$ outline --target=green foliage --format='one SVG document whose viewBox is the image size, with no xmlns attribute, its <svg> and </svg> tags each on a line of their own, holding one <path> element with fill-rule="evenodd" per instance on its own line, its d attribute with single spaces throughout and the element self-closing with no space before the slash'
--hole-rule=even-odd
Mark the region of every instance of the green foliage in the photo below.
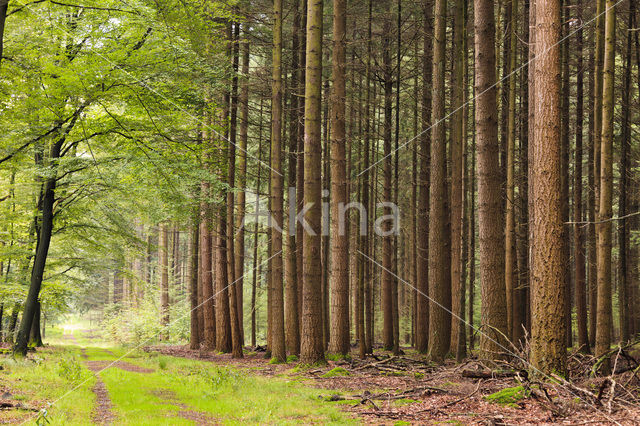
<svg viewBox="0 0 640 426">
<path fill-rule="evenodd" d="M 298 362 L 299 358 L 295 355 L 288 355 L 286 361 L 288 363 Z"/>
<path fill-rule="evenodd" d="M 65 379 L 70 382 L 78 382 L 86 377 L 86 372 L 76 358 L 72 356 L 70 356 L 61 359 L 58 363 L 57 367 L 57 372 L 59 376 Z"/>
</svg>

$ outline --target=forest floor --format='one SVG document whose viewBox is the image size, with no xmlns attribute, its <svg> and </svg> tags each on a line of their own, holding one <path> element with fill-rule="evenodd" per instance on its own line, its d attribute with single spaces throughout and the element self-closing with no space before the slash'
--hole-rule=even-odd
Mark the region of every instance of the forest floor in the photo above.
<svg viewBox="0 0 640 426">
<path fill-rule="evenodd" d="M 344 411 L 354 414 L 365 423 L 397 425 L 410 424 L 438 424 L 442 423 L 492 425 L 533 424 L 538 425 L 549 424 L 594 425 L 601 424 L 640 425 L 640 416 L 638 368 L 623 368 L 628 363 L 635 367 L 631 357 L 618 360 L 617 368 L 626 372 L 603 378 L 590 378 L 585 372 L 583 379 L 567 382 L 562 380 L 540 381 L 529 379 L 526 373 L 504 368 L 492 374 L 477 359 L 458 364 L 450 359 L 442 367 L 427 363 L 424 358 L 406 349 L 406 355 L 396 356 L 377 349 L 374 356 L 360 361 L 355 352 L 350 360 L 329 360 L 326 366 L 309 367 L 293 364 L 271 364 L 261 352 L 250 352 L 242 359 L 232 359 L 229 355 L 190 350 L 184 346 L 165 346 L 149 346 L 145 350 L 178 357 L 208 361 L 217 365 L 229 365 L 268 377 L 296 379 L 317 389 L 318 398 L 341 407 Z M 575 359 L 584 359 L 575 353 L 572 358 L 572 369 L 586 368 Z"/>
<path fill-rule="evenodd" d="M 104 425 L 111 424 L 119 425 L 260 424 L 342 424 L 357 423 L 356 416 L 318 398 L 318 391 L 294 379 L 266 377 L 250 373 L 243 369 L 215 364 L 209 362 L 110 346 L 94 338 L 91 332 L 76 330 L 71 334 L 64 334 L 56 343 L 29 353 L 25 359 L 16 360 L 6 353 L 0 355 L 0 424 Z"/>
<path fill-rule="evenodd" d="M 359 423 L 396 425 L 413 424 L 603 424 L 640 425 L 639 387 L 635 354 L 616 357 L 618 374 L 604 378 L 589 378 L 586 370 L 570 383 L 560 379 L 545 382 L 529 379 L 525 373 L 502 366 L 500 372 L 491 374 L 477 359 L 456 364 L 451 360 L 441 367 L 425 362 L 424 358 L 408 350 L 399 357 L 378 349 L 373 357 L 330 360 L 323 366 L 305 366 L 295 362 L 272 364 L 262 352 L 246 351 L 244 359 L 231 359 L 229 355 L 189 350 L 186 346 L 158 345 L 132 350 L 111 345 L 88 330 L 68 330 L 53 339 L 54 344 L 30 353 L 25 360 L 14 360 L 8 354 L 0 355 L 0 423 L 55 424 L 260 424 Z M 573 354 L 571 367 L 574 372 L 584 368 L 584 357 Z"/>
</svg>

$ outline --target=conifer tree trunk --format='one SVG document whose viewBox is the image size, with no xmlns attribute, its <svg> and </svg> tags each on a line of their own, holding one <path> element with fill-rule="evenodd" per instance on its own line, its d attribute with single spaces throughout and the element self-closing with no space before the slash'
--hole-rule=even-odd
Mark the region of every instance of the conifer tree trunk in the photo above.
<svg viewBox="0 0 640 426">
<path fill-rule="evenodd" d="M 430 298 L 429 321 L 429 357 L 435 362 L 442 362 L 450 347 L 451 319 L 451 277 L 447 274 L 450 270 L 445 263 L 450 261 L 450 257 L 445 253 L 448 247 L 447 236 L 447 222 L 446 207 L 447 203 L 446 150 L 445 107 L 445 74 L 446 58 L 445 54 L 446 42 L 446 4 L 444 0 L 436 0 L 434 8 L 433 68 L 433 78 L 432 141 L 430 166 L 431 170 L 429 224 L 429 294 Z"/>
<path fill-rule="evenodd" d="M 531 362 L 535 368 L 545 374 L 554 372 L 562 374 L 566 371 L 566 338 L 564 272 L 566 266 L 563 262 L 562 244 L 563 230 L 561 190 L 561 131 L 558 121 L 561 111 L 561 63 L 559 42 L 561 37 L 561 9 L 559 0 L 537 0 L 536 4 L 535 85 L 536 102 L 534 127 L 534 138 L 531 142 L 534 150 L 533 161 L 530 166 L 533 172 L 534 217 L 531 245 L 533 252 L 532 275 L 532 306 L 531 311 L 532 325 Z"/>
<path fill-rule="evenodd" d="M 517 0 L 511 0 L 511 18 L 509 26 L 509 61 L 507 74 L 510 75 L 508 89 L 508 99 L 506 157 L 506 191 L 505 210 L 506 214 L 505 221 L 505 280 L 508 336 L 512 341 L 516 341 L 515 334 L 519 325 L 514 321 L 515 316 L 515 288 L 517 284 L 517 274 L 515 219 L 515 168 L 514 163 L 516 136 L 516 76 L 511 74 L 515 71 L 517 53 L 516 44 L 516 31 L 518 7 Z"/>
<path fill-rule="evenodd" d="M 332 73 L 333 85 L 331 104 L 331 199 L 331 306 L 332 329 L 330 335 L 329 352 L 344 355 L 349 355 L 349 282 L 348 278 L 349 258 L 346 228 L 347 217 L 341 213 L 341 206 L 346 205 L 347 201 L 345 135 L 346 83 L 345 69 L 346 65 L 346 0 L 335 0 L 333 6 L 333 55 L 332 59 L 333 69 Z"/>
<path fill-rule="evenodd" d="M 392 157 L 391 148 L 392 126 L 392 100 L 393 90 L 391 56 L 391 0 L 385 0 L 383 10 L 386 16 L 383 25 L 382 54 L 383 65 L 384 105 L 383 148 L 384 152 L 383 169 L 383 202 L 392 203 Z M 389 221 L 384 221 L 382 229 L 382 297 L 383 319 L 383 345 L 386 350 L 393 350 L 393 284 L 394 278 L 392 274 L 393 264 L 393 236 L 389 233 L 391 224 Z M 391 208 L 385 207 L 384 211 L 385 215 L 391 214 Z"/>
<path fill-rule="evenodd" d="M 191 229 L 189 245 L 189 268 L 188 277 L 190 296 L 190 346 L 191 350 L 199 349 L 201 344 L 200 337 L 198 314 L 199 307 L 198 288 L 198 267 L 199 253 L 198 248 L 199 244 L 199 218 L 195 215 L 191 225 Z"/>
<path fill-rule="evenodd" d="M 419 159 L 420 163 L 417 235 L 417 298 L 416 321 L 416 350 L 421 353 L 426 353 L 428 349 L 429 313 L 429 255 L 429 225 L 430 185 L 431 141 L 430 132 L 426 131 L 430 124 L 431 119 L 432 101 L 431 91 L 433 62 L 432 63 L 433 31 L 433 0 L 423 0 L 423 11 L 423 64 L 422 75 L 423 80 L 421 120 L 423 129 L 419 147 Z"/>
<path fill-rule="evenodd" d="M 590 241 L 591 239 L 589 258 L 590 267 L 589 272 L 590 335 L 592 345 L 596 345 L 597 315 L 598 262 L 597 255 L 598 247 L 596 222 L 598 217 L 600 205 L 600 188 L 601 150 L 602 118 L 603 74 L 602 70 L 603 64 L 604 36 L 605 19 L 604 10 L 604 0 L 595 0 L 597 1 L 595 39 L 593 98 L 592 121 L 593 119 L 592 148 L 593 187 L 592 203 L 590 207 Z"/>
<path fill-rule="evenodd" d="M 274 255 L 271 260 L 271 283 L 272 287 L 271 316 L 271 343 L 272 357 L 279 362 L 286 361 L 285 339 L 284 332 L 283 281 L 282 231 L 283 223 L 283 193 L 282 154 L 282 38 L 282 0 L 274 0 L 273 6 L 274 16 L 274 22 L 272 64 L 272 113 L 270 194 L 271 202 L 270 206 L 272 223 L 271 232 L 272 249 Z"/>
<path fill-rule="evenodd" d="M 499 163 L 500 148 L 498 138 L 498 132 L 495 79 L 496 75 L 496 62 L 494 45 L 495 37 L 495 22 L 492 0 L 475 0 L 475 6 L 476 104 L 475 119 L 477 139 L 478 171 L 478 209 L 481 289 L 482 305 L 480 347 L 484 357 L 488 359 L 495 359 L 502 350 L 504 340 L 502 336 L 507 334 L 507 318 L 506 303 L 503 224 L 502 212 L 501 175 Z"/>
<path fill-rule="evenodd" d="M 583 174 L 582 170 L 583 156 L 584 89 L 583 32 L 581 27 L 578 31 L 576 44 L 577 52 L 577 83 L 576 106 L 576 128 L 574 174 L 574 187 L 573 208 L 574 230 L 575 264 L 575 299 L 578 335 L 578 344 L 582 352 L 590 353 L 587 325 L 587 301 L 585 267 L 586 262 L 585 251 L 585 237 L 583 221 L 582 207 L 583 201 Z M 578 21 L 582 22 L 582 0 L 578 0 L 576 11 Z"/>
<path fill-rule="evenodd" d="M 289 204 L 290 208 L 288 212 L 290 225 L 297 212 L 297 203 L 291 203 L 296 196 L 298 149 L 299 137 L 299 108 L 301 104 L 298 93 L 300 84 L 298 79 L 300 66 L 299 59 L 300 42 L 299 37 L 301 19 L 298 0 L 293 0 L 293 11 L 292 44 L 290 93 L 289 140 L 290 145 L 288 159 Z M 300 350 L 300 330 L 298 298 L 298 269 L 302 267 L 297 262 L 299 246 L 296 236 L 296 230 L 287 228 L 288 242 L 288 249 L 286 266 L 285 335 L 287 353 L 299 356 Z"/>
<path fill-rule="evenodd" d="M 160 274 L 160 292 L 161 298 L 160 302 L 161 310 L 161 326 L 163 327 L 163 331 L 161 335 L 161 340 L 168 340 L 168 329 L 166 328 L 169 324 L 169 288 L 168 271 L 169 267 L 168 256 L 168 226 L 165 222 L 160 225 L 159 242 L 158 262 Z"/>
<path fill-rule="evenodd" d="M 240 107 L 240 129 L 238 150 L 237 183 L 239 190 L 237 194 L 237 213 L 235 217 L 235 221 L 237 232 L 235 242 L 235 263 L 236 291 L 238 314 L 240 319 L 239 324 L 242 344 L 244 341 L 244 332 L 243 299 L 244 287 L 245 235 L 244 223 L 246 208 L 247 159 L 246 151 L 247 151 L 249 116 L 249 63 L 250 55 L 249 42 L 245 39 L 242 43 L 242 67 L 241 71 L 242 79 L 242 84 L 239 101 Z"/>
<path fill-rule="evenodd" d="M 213 243 L 212 234 L 213 227 L 211 213 L 211 207 L 208 199 L 210 196 L 210 182 L 204 179 L 201 184 L 201 193 L 199 243 L 200 255 L 198 264 L 199 270 L 201 291 L 203 299 L 201 303 L 203 322 L 203 348 L 206 350 L 214 350 L 216 342 L 216 323 L 215 318 L 212 258 L 213 252 L 212 241 Z M 206 169 L 210 170 L 211 164 L 211 137 L 207 131 L 203 131 L 203 147 L 202 162 Z M 207 112 L 206 119 L 209 125 L 211 122 L 211 117 L 209 112 Z"/>
<path fill-rule="evenodd" d="M 627 270 L 636 266 L 629 262 L 630 233 L 628 224 L 629 220 L 625 216 L 634 211 L 629 211 L 627 207 L 629 203 L 628 184 L 630 171 L 630 148 L 631 144 L 630 135 L 630 106 L 632 39 L 633 27 L 633 16 L 635 12 L 635 2 L 630 7 L 627 23 L 627 33 L 625 55 L 623 87 L 622 92 L 622 130 L 621 141 L 619 195 L 618 216 L 622 219 L 618 220 L 618 290 L 620 339 L 625 342 L 629 340 L 631 334 L 631 330 L 629 318 L 632 311 L 633 294 Z"/>
<path fill-rule="evenodd" d="M 303 312 L 301 336 L 301 361 L 310 364 L 324 360 L 321 293 L 321 235 L 321 150 L 322 146 L 321 133 L 322 50 L 323 16 L 323 0 L 308 0 L 307 15 L 306 66 L 305 86 L 304 187 L 304 204 L 307 208 L 304 218 L 311 230 L 304 231 L 303 244 Z"/>
<path fill-rule="evenodd" d="M 612 225 L 611 221 L 612 213 L 613 163 L 612 153 L 613 143 L 614 76 L 615 66 L 615 9 L 613 0 L 607 0 L 605 24 L 602 99 L 601 158 L 600 179 L 600 189 L 598 221 L 596 225 L 597 235 L 597 312 L 596 339 L 596 356 L 600 357 L 609 351 L 612 338 L 611 334 L 612 326 L 612 281 L 611 277 L 612 267 L 611 255 L 612 245 Z M 607 359 L 602 365 L 601 372 L 607 375 L 611 368 L 610 363 Z"/>
<path fill-rule="evenodd" d="M 463 50 L 464 34 L 464 0 L 456 0 L 454 12 L 453 47 L 454 57 L 452 79 L 452 133 L 450 149 L 451 153 L 451 199 L 450 203 L 451 209 L 450 215 L 451 225 L 451 276 L 452 312 L 456 315 L 452 316 L 450 349 L 452 353 L 456 353 L 459 341 L 459 335 L 465 324 L 459 319 L 464 317 L 464 310 L 460 299 L 464 300 L 464 284 L 462 274 L 463 219 L 463 146 L 464 140 L 463 136 L 464 104 L 464 57 L 467 53 Z"/>
</svg>

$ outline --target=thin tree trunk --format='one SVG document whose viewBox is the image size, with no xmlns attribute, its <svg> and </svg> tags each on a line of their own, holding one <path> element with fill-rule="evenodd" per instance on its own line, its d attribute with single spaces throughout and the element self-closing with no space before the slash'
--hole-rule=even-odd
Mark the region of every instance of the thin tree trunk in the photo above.
<svg viewBox="0 0 640 426">
<path fill-rule="evenodd" d="M 298 0 L 293 1 L 292 54 L 292 67 L 290 87 L 290 98 L 289 141 L 290 145 L 288 158 L 289 166 L 289 208 L 288 212 L 289 224 L 294 223 L 292 220 L 297 214 L 296 186 L 299 136 L 299 111 L 300 105 L 298 92 L 300 84 L 298 80 L 300 65 L 299 61 L 300 39 L 299 41 L 301 19 Z M 302 267 L 296 262 L 299 248 L 296 239 L 296 230 L 288 228 L 288 249 L 286 267 L 285 336 L 287 352 L 294 355 L 300 355 L 300 330 L 298 296 L 298 269 Z"/>
<path fill-rule="evenodd" d="M 514 321 L 515 316 L 515 288 L 517 284 L 516 242 L 515 223 L 515 164 L 514 160 L 516 144 L 516 77 L 512 75 L 515 70 L 517 50 L 516 30 L 518 7 L 517 0 L 511 0 L 511 20 L 509 26 L 509 52 L 508 76 L 510 74 L 508 90 L 507 136 L 506 149 L 506 201 L 505 210 L 506 214 L 505 243 L 505 284 L 506 292 L 507 324 L 509 332 L 507 335 L 512 341 L 516 341 L 515 335 L 519 325 Z"/>
<path fill-rule="evenodd" d="M 240 133 L 238 149 L 237 184 L 239 190 L 237 194 L 237 213 L 235 218 L 235 222 L 237 231 L 235 242 L 235 260 L 236 292 L 240 331 L 241 337 L 241 342 L 244 343 L 244 317 L 243 312 L 244 288 L 245 234 L 244 224 L 246 208 L 247 159 L 246 153 L 247 149 L 249 118 L 249 68 L 250 50 L 248 40 L 242 41 L 242 67 L 241 71 L 242 79 L 242 84 L 239 101 L 240 105 Z"/>
<path fill-rule="evenodd" d="M 602 98 L 601 158 L 600 177 L 600 190 L 598 222 L 596 226 L 597 234 L 597 315 L 596 338 L 596 356 L 600 357 L 609 351 L 612 338 L 612 288 L 611 275 L 612 225 L 611 221 L 612 209 L 613 171 L 612 166 L 614 95 L 615 49 L 615 9 L 613 0 L 607 0 L 605 26 Z M 601 368 L 602 374 L 608 374 L 611 368 L 609 360 L 605 360 Z"/>
<path fill-rule="evenodd" d="M 452 298 L 451 302 L 452 308 L 451 340 L 450 347 L 452 353 L 457 353 L 459 341 L 459 335 L 465 324 L 461 320 L 464 316 L 463 304 L 465 287 L 462 274 L 463 220 L 464 199 L 463 190 L 463 151 L 464 137 L 463 133 L 464 107 L 464 56 L 466 52 L 463 48 L 464 43 L 465 11 L 465 0 L 456 0 L 454 13 L 453 46 L 454 59 L 451 86 L 452 84 L 452 134 L 450 147 L 451 153 L 451 199 L 450 203 L 451 237 L 451 290 Z"/>
<path fill-rule="evenodd" d="M 169 324 L 169 281 L 168 277 L 169 273 L 168 250 L 168 226 L 165 222 L 160 225 L 158 252 L 158 263 L 160 274 L 160 306 L 161 324 L 163 331 L 161 334 L 161 340 L 169 340 L 169 332 L 168 328 Z"/>
<path fill-rule="evenodd" d="M 191 308 L 190 315 L 190 349 L 194 350 L 200 348 L 200 337 L 198 313 L 199 308 L 198 285 L 198 266 L 199 254 L 198 250 L 199 242 L 199 228 L 200 224 L 199 217 L 195 216 L 191 225 L 191 230 L 189 250 L 189 272 L 190 304 Z"/>
<path fill-rule="evenodd" d="M 626 55 L 624 69 L 624 77 L 622 95 L 622 129 L 621 146 L 618 216 L 622 218 L 618 223 L 619 260 L 618 265 L 618 291 L 620 340 L 627 342 L 631 336 L 630 323 L 629 319 L 632 308 L 632 297 L 631 284 L 628 280 L 627 270 L 636 265 L 628 263 L 630 241 L 629 240 L 630 235 L 628 221 L 624 216 L 634 212 L 627 209 L 629 203 L 628 184 L 628 179 L 631 167 L 630 160 L 630 149 L 631 145 L 630 134 L 630 103 L 631 79 L 632 35 L 634 26 L 635 3 L 631 2 L 627 25 Z"/>
<path fill-rule="evenodd" d="M 573 216 L 575 224 L 574 229 L 575 263 L 575 299 L 578 335 L 578 343 L 581 352 L 590 353 L 587 325 L 587 301 L 585 267 L 586 263 L 584 225 L 580 224 L 583 219 L 582 211 L 583 197 L 582 186 L 583 174 L 582 170 L 583 152 L 584 81 L 583 40 L 583 29 L 580 28 L 577 35 L 576 45 L 577 51 L 577 84 L 576 107 L 576 131 L 574 173 L 574 183 Z M 578 0 L 576 11 L 578 21 L 582 22 L 582 0 Z"/>
<path fill-rule="evenodd" d="M 433 61 L 432 63 L 433 31 L 433 0 L 423 0 L 423 24 L 424 28 L 423 43 L 423 64 L 422 74 L 423 80 L 422 103 L 422 135 L 420 139 L 419 152 L 420 167 L 419 178 L 418 220 L 417 227 L 417 290 L 416 329 L 416 350 L 421 353 L 426 353 L 428 349 L 429 313 L 429 225 L 431 142 L 430 132 L 426 130 L 430 126 L 432 99 L 431 92 Z"/>
<path fill-rule="evenodd" d="M 392 127 L 392 98 L 393 90 L 391 56 L 391 0 L 385 0 L 383 10 L 386 17 L 383 24 L 382 54 L 383 68 L 384 104 L 383 147 L 384 151 L 383 170 L 383 189 L 382 202 L 392 204 L 392 156 L 391 149 Z M 394 278 L 392 274 L 393 248 L 393 237 L 390 233 L 391 225 L 390 221 L 384 221 L 382 231 L 382 296 L 383 318 L 383 347 L 387 350 L 393 350 L 393 284 Z M 391 212 L 390 207 L 385 207 L 384 214 L 388 216 Z"/>
<path fill-rule="evenodd" d="M 330 335 L 329 352 L 344 355 L 349 355 L 349 291 L 348 270 L 349 266 L 348 235 L 345 230 L 346 218 L 340 208 L 347 203 L 345 135 L 346 83 L 345 73 L 346 61 L 346 0 L 335 0 L 333 6 L 333 50 L 332 65 L 333 88 L 331 103 L 331 197 L 331 242 L 332 246 L 331 257 L 331 308 L 332 328 Z"/>
</svg>

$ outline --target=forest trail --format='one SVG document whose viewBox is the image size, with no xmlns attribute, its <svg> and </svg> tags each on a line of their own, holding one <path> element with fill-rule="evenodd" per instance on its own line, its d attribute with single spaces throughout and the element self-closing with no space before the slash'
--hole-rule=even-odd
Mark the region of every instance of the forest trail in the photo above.
<svg viewBox="0 0 640 426">
<path fill-rule="evenodd" d="M 77 328 L 64 332 L 60 329 L 50 332 L 49 344 L 32 352 L 23 360 L 14 360 L 7 354 L 0 354 L 0 402 L 9 399 L 0 412 L 0 424 L 103 425 L 137 425 L 144 419 L 144 425 L 208 425 L 229 423 L 272 424 L 311 423 L 334 424 L 354 423 L 354 416 L 318 397 L 317 389 L 283 376 L 266 378 L 241 368 L 117 346 L 104 340 L 97 331 Z"/>
</svg>

